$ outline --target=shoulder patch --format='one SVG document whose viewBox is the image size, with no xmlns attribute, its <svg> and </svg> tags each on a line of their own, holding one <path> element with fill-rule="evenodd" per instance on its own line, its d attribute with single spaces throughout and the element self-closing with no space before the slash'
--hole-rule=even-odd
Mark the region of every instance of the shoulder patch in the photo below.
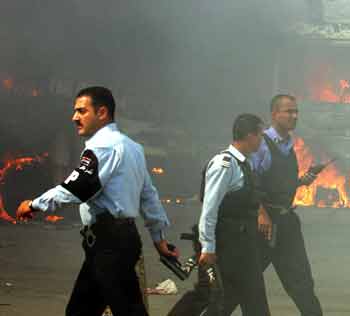
<svg viewBox="0 0 350 316">
<path fill-rule="evenodd" d="M 221 166 L 225 168 L 229 168 L 231 164 L 231 157 L 229 156 L 224 156 L 221 163 Z"/>
</svg>

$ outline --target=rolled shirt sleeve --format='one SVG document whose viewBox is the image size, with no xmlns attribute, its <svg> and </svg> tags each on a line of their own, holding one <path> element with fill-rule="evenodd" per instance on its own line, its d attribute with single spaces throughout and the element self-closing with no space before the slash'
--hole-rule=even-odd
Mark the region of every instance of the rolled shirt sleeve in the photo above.
<svg viewBox="0 0 350 316">
<path fill-rule="evenodd" d="M 47 191 L 32 201 L 32 207 L 37 210 L 40 210 L 44 212 L 49 211 L 54 211 L 60 208 L 65 204 L 72 204 L 70 203 L 79 204 L 83 202 L 77 197 L 60 185 L 57 186 Z"/>
<path fill-rule="evenodd" d="M 211 253 L 215 253 L 215 245 L 216 243 L 215 232 L 217 221 L 219 207 L 225 195 L 230 189 L 230 185 L 233 175 L 232 166 L 228 166 L 224 167 L 222 164 L 223 155 L 218 155 L 209 162 L 206 174 L 206 180 L 204 197 L 201 215 L 199 222 L 199 239 L 202 246 L 202 252 Z"/>
</svg>

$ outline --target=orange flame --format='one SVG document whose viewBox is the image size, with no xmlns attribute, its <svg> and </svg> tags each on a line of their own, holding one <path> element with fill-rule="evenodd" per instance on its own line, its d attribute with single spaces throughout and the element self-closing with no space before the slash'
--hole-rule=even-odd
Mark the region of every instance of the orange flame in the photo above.
<svg viewBox="0 0 350 316">
<path fill-rule="evenodd" d="M 2 82 L 3 87 L 7 90 L 11 90 L 13 88 L 14 84 L 13 80 L 8 78 L 9 79 L 3 79 Z"/>
<path fill-rule="evenodd" d="M 340 102 L 340 97 L 333 91 L 331 87 L 327 87 L 322 90 L 321 91 L 318 97 L 319 100 L 321 101 L 333 103 L 337 103 Z"/>
<path fill-rule="evenodd" d="M 4 181 L 7 173 L 13 168 L 18 171 L 23 170 L 23 166 L 32 164 L 36 162 L 41 162 L 46 158 L 48 157 L 48 153 L 43 153 L 45 154 L 34 156 L 36 157 L 24 157 L 13 159 L 9 159 L 4 162 L 4 166 L 0 169 L 0 184 L 4 184 Z M 5 209 L 3 198 L 0 191 L 0 218 L 6 221 L 11 222 L 15 224 L 16 222 L 14 218 L 9 215 Z"/>
<path fill-rule="evenodd" d="M 8 222 L 10 222 L 14 224 L 16 224 L 16 220 L 8 214 L 4 207 L 3 199 L 0 193 L 0 218 Z"/>
<path fill-rule="evenodd" d="M 151 170 L 153 174 L 164 174 L 164 169 L 159 167 L 157 168 L 158 167 L 153 167 L 155 168 L 151 168 L 153 169 Z"/>
<path fill-rule="evenodd" d="M 50 216 L 46 216 L 45 219 L 47 221 L 55 223 L 56 222 L 60 220 L 62 220 L 65 218 L 61 216 L 52 215 L 48 215 Z"/>
<path fill-rule="evenodd" d="M 330 83 L 325 83 L 323 87 L 322 88 L 316 87 L 315 86 L 312 95 L 312 99 L 317 101 L 333 103 L 350 103 L 350 84 L 348 80 L 342 79 L 339 82 L 339 87 L 334 88 L 334 86 Z"/>
<path fill-rule="evenodd" d="M 331 207 L 335 208 L 346 207 L 350 207 L 349 199 L 346 188 L 346 177 L 342 175 L 334 164 L 330 164 L 321 172 L 313 183 L 309 186 L 302 186 L 298 188 L 294 201 L 294 205 L 310 206 L 314 205 L 320 207 Z M 304 141 L 300 138 L 296 137 L 294 146 L 299 166 L 299 176 L 303 175 L 314 162 L 315 160 L 313 155 L 309 147 L 305 145 Z M 333 201 L 327 201 L 323 200 L 317 201 L 316 197 L 318 188 L 330 189 L 335 191 L 338 193 L 337 200 Z"/>
<path fill-rule="evenodd" d="M 161 198 L 161 202 L 167 204 L 169 204 L 173 201 L 169 198 L 163 198 L 162 200 Z"/>
<path fill-rule="evenodd" d="M 339 81 L 339 86 L 340 84 L 341 89 L 345 89 L 350 88 L 350 85 L 348 80 L 345 80 L 343 79 Z"/>
<path fill-rule="evenodd" d="M 36 88 L 32 90 L 32 96 L 35 97 L 39 96 L 39 93 L 40 95 L 38 88 L 37 90 Z"/>
<path fill-rule="evenodd" d="M 29 165 L 34 163 L 37 162 L 41 163 L 42 161 L 48 157 L 48 153 L 43 153 L 45 154 L 34 156 L 36 157 L 24 157 L 13 159 L 6 160 L 4 164 L 4 167 L 0 169 L 0 183 L 4 183 L 4 179 L 8 171 L 12 169 L 13 168 L 18 171 L 23 170 L 23 166 L 25 165 Z"/>
</svg>

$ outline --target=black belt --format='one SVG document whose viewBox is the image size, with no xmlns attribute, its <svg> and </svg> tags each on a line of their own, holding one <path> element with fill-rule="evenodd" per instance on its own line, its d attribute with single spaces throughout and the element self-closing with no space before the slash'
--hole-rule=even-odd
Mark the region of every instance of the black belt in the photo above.
<svg viewBox="0 0 350 316">
<path fill-rule="evenodd" d="M 111 213 L 107 212 L 106 212 L 96 215 L 96 222 L 90 226 L 92 227 L 95 225 L 112 224 L 119 225 L 123 225 L 127 224 L 128 225 L 133 224 L 135 223 L 135 219 L 131 217 L 114 217 Z"/>
<path fill-rule="evenodd" d="M 112 229 L 116 226 L 135 225 L 135 219 L 130 217 L 121 217 L 117 218 L 108 212 L 104 212 L 96 216 L 96 222 L 91 225 L 86 225 L 79 231 L 84 238 L 88 247 L 93 247 L 96 241 L 96 235 L 98 235 L 102 232 L 108 230 L 108 228 L 112 228 Z"/>
<path fill-rule="evenodd" d="M 270 205 L 266 204 L 268 205 L 263 205 L 266 207 L 267 211 L 271 213 L 273 215 L 284 215 L 288 214 L 296 208 L 296 206 L 291 206 L 287 207 L 281 206 Z"/>
<path fill-rule="evenodd" d="M 218 220 L 218 226 L 222 225 L 227 228 L 225 230 L 232 232 L 246 232 L 248 231 L 257 229 L 257 217 L 255 217 L 251 216 L 251 217 L 240 218 L 228 217 L 222 218 Z"/>
</svg>

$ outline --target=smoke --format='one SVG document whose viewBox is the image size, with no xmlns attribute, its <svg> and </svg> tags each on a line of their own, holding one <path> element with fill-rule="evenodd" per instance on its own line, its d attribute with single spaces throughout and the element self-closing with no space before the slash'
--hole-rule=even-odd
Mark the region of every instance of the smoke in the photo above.
<svg viewBox="0 0 350 316">
<path fill-rule="evenodd" d="M 29 78 L 33 80 L 49 80 L 53 78 L 61 78 L 87 82 L 97 82 L 105 84 L 128 96 L 136 96 L 137 102 L 154 103 L 159 107 L 166 107 L 183 118 L 188 110 L 190 115 L 203 113 L 203 106 L 208 110 L 224 106 L 226 113 L 229 105 L 247 103 L 255 96 L 261 95 L 258 79 L 271 76 L 271 56 L 279 45 L 277 40 L 287 23 L 294 19 L 299 19 L 305 6 L 303 0 L 290 5 L 288 1 L 265 1 L 263 6 L 260 1 L 222 1 L 215 3 L 207 0 L 167 1 L 153 0 L 145 2 L 137 1 L 104 1 L 98 2 L 89 0 L 37 1 L 32 0 L 25 3 L 21 1 L 2 1 L 0 13 L 3 25 L 1 34 L 2 44 L 0 55 L 2 63 L 1 72 L 10 74 L 18 78 Z"/>
<path fill-rule="evenodd" d="M 52 179 L 61 179 L 71 167 L 73 159 L 77 159 L 79 150 L 70 119 L 72 108 L 72 98 L 79 88 L 88 84 L 100 84 L 111 88 L 118 100 L 117 119 L 131 119 L 130 123 L 122 126 L 127 134 L 140 125 L 139 131 L 131 136 L 145 145 L 167 149 L 168 156 L 149 157 L 149 167 L 157 159 L 165 171 L 162 184 L 155 181 L 160 193 L 193 194 L 198 192 L 200 171 L 206 160 L 231 141 L 231 128 L 234 117 L 243 112 L 259 113 L 268 121 L 269 101 L 276 92 L 291 93 L 304 92 L 307 72 L 312 73 L 311 66 L 332 63 L 335 50 L 318 43 L 317 48 L 303 47 L 301 38 L 288 31 L 295 23 L 318 19 L 321 14 L 310 11 L 319 0 L 220 0 L 59 0 L 2 0 L 0 4 L 1 25 L 0 32 L 1 47 L 0 52 L 0 159 L 6 153 L 12 153 L 14 157 L 23 153 L 41 153 L 50 149 Z M 343 219 L 330 212 L 322 227 L 313 224 L 320 211 L 302 213 L 308 221 L 309 243 L 317 246 L 311 253 L 315 263 L 338 266 L 337 260 L 343 255 L 341 247 L 334 247 L 333 231 L 343 232 L 346 240 L 345 228 L 337 224 Z M 34 185 L 48 182 L 49 172 L 39 175 L 29 171 L 24 181 L 23 174 L 8 180 L 4 196 L 7 204 L 13 210 L 20 199 L 32 197 L 41 191 Z M 318 269 L 317 280 L 322 275 L 325 280 L 344 281 L 345 270 Z M 341 147 L 343 156 L 348 156 L 348 143 L 338 143 L 320 133 L 326 146 Z M 330 76 L 336 80 L 349 78 L 339 78 L 329 70 L 316 67 L 320 74 L 316 72 L 315 77 Z M 305 126 L 310 129 L 321 115 L 317 108 Z M 345 65 L 349 53 L 345 50 L 338 53 Z M 336 121 L 325 116 L 323 130 Z M 333 6 L 346 0 L 326 1 L 328 6 Z M 149 156 L 162 151 L 145 149 Z M 33 97 L 33 89 L 37 89 L 39 96 Z M 3 80 L 14 85 L 10 90 Z M 346 210 L 337 214 L 347 217 Z M 342 66 L 343 75 L 349 72 Z M 345 244 L 339 237 L 339 245 Z M 315 127 L 312 133 L 319 134 Z M 22 182 L 23 190 L 17 184 Z M 315 57 L 314 52 L 322 52 Z"/>
<path fill-rule="evenodd" d="M 204 160 L 216 148 L 230 142 L 233 117 L 242 112 L 255 112 L 265 115 L 268 111 L 268 102 L 275 90 L 274 67 L 281 48 L 290 40 L 287 31 L 291 24 L 306 19 L 306 4 L 303 0 L 289 1 L 227 0 L 216 2 L 206 0 L 150 1 L 110 1 L 75 0 L 49 1 L 34 0 L 25 2 L 6 0 L 0 4 L 0 16 L 2 20 L 0 60 L 0 80 L 13 78 L 15 95 L 20 96 L 36 88 L 42 98 L 19 100 L 17 106 L 6 106 L 13 95 L 4 90 L 0 95 L 6 96 L 2 110 L 3 116 L 11 121 L 16 109 L 26 108 L 26 115 L 15 118 L 15 126 L 7 124 L 6 135 L 15 135 L 16 143 L 37 144 L 45 136 L 45 143 L 49 142 L 57 129 L 68 129 L 72 98 L 79 87 L 89 84 L 101 84 L 111 88 L 119 101 L 119 115 L 132 119 L 143 119 L 167 131 L 158 133 L 158 143 L 168 145 L 170 139 L 191 151 L 193 156 L 201 154 Z M 47 128 L 51 131 L 43 135 L 36 126 L 37 121 L 46 122 L 39 125 L 41 130 Z M 178 135 L 171 131 L 183 131 L 184 139 L 175 139 Z M 26 131 L 25 141 L 18 130 L 18 125 Z M 50 115 L 50 104 L 54 104 L 54 115 Z M 141 137 L 146 140 L 151 137 L 145 132 Z M 26 86 L 21 90 L 18 86 Z"/>
<path fill-rule="evenodd" d="M 58 134 L 73 135 L 73 130 L 69 121 L 73 96 L 80 87 L 90 84 L 104 85 L 112 89 L 119 102 L 117 117 L 146 121 L 160 129 L 152 134 L 146 130 L 133 136 L 147 145 L 151 142 L 160 147 L 168 146 L 177 151 L 181 148 L 187 157 L 178 157 L 178 165 L 199 165 L 194 173 L 199 174 L 200 165 L 212 154 L 230 141 L 232 121 L 236 115 L 242 112 L 255 112 L 264 116 L 268 111 L 268 102 L 275 90 L 275 63 L 281 49 L 289 40 L 288 29 L 290 25 L 305 18 L 306 3 L 302 1 L 265 1 L 251 0 L 232 1 L 186 0 L 170 1 L 152 0 L 106 1 L 79 0 L 45 1 L 35 0 L 23 2 L 6 0 L 0 3 L 0 15 L 2 22 L 0 60 L 0 97 L 2 105 L 0 113 L 4 121 L 1 126 L 3 151 L 41 151 L 55 143 Z M 13 83 L 12 90 L 6 89 L 2 80 Z M 124 128 L 128 134 L 130 124 Z"/>
</svg>

